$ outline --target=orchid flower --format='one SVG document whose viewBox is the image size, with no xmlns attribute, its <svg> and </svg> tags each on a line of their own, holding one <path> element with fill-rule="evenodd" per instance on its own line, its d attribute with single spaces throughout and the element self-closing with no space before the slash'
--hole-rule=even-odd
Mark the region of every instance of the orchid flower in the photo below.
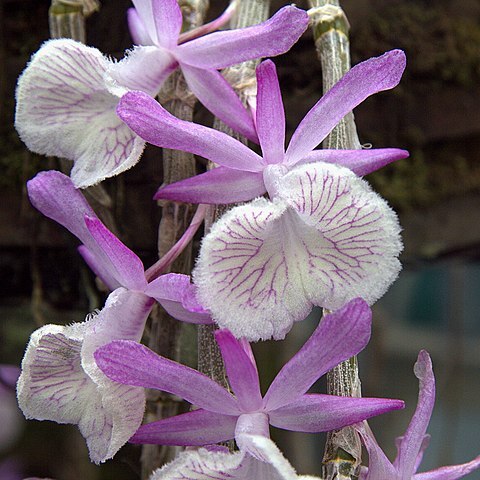
<svg viewBox="0 0 480 480">
<path fill-rule="evenodd" d="M 136 0 L 137 31 L 144 28 L 145 37 L 152 46 L 136 46 L 124 60 L 116 63 L 107 58 L 98 50 L 69 39 L 47 41 L 34 56 L 18 82 L 15 126 L 20 136 L 30 150 L 42 154 L 63 157 L 74 161 L 71 177 L 76 187 L 84 188 L 125 171 L 138 163 L 145 143 L 114 114 L 119 97 L 129 90 L 140 90 L 151 98 L 157 94 L 166 78 L 178 67 L 183 71 L 189 87 L 205 106 L 226 123 L 253 140 L 257 139 L 252 119 L 231 87 L 217 70 L 245 60 L 285 53 L 297 40 L 308 26 L 308 17 L 305 12 L 292 6 L 284 8 L 266 22 L 249 28 L 213 33 L 178 45 L 182 14 L 176 0 Z"/>
<path fill-rule="evenodd" d="M 249 435 L 258 435 L 269 438 L 269 424 L 283 429 L 305 432 L 316 432 L 332 430 L 355 423 L 359 420 L 403 407 L 403 401 L 386 399 L 339 397 L 328 395 L 306 393 L 316 380 L 340 362 L 356 354 L 366 346 L 370 335 L 371 312 L 367 304 L 361 299 L 355 299 L 338 311 L 325 316 L 311 337 L 300 350 L 280 371 L 263 398 L 261 394 L 257 369 L 250 346 L 245 340 L 238 340 L 227 330 L 218 330 L 215 334 L 224 362 L 230 385 L 235 396 L 211 379 L 195 370 L 159 356 L 141 344 L 127 341 L 116 341 L 100 348 L 94 354 L 98 366 L 110 379 L 123 384 L 158 389 L 177 395 L 200 408 L 190 412 L 143 425 L 129 441 L 136 443 L 198 446 L 222 442 L 235 438 L 240 449 L 261 460 L 268 461 L 251 441 Z M 348 331 L 349 335 L 339 340 L 338 331 Z"/>
<path fill-rule="evenodd" d="M 310 111 L 295 132 L 288 148 L 284 154 L 285 122 L 280 92 L 274 64 L 267 60 L 257 68 L 258 89 L 256 123 L 263 153 L 261 157 L 236 140 L 220 132 L 174 118 L 159 105 L 138 91 L 123 96 L 118 108 L 119 116 L 144 139 L 158 146 L 186 150 L 205 157 L 221 165 L 205 174 L 161 188 L 156 198 L 207 203 L 224 203 L 249 200 L 268 191 L 270 199 L 261 198 L 227 212 L 213 227 L 204 239 L 193 277 L 198 289 L 198 298 L 220 327 L 229 329 L 236 336 L 254 340 L 270 338 L 282 339 L 295 322 L 305 319 L 314 304 L 333 310 L 355 297 L 361 297 L 371 304 L 381 297 L 396 277 L 401 267 L 397 258 L 402 248 L 397 217 L 384 201 L 358 175 L 369 173 L 396 159 L 407 157 L 407 152 L 395 149 L 363 150 L 312 150 L 330 131 L 341 118 L 370 94 L 393 87 L 398 83 L 405 65 L 404 53 L 397 50 L 359 64 L 347 73 Z"/>
<path fill-rule="evenodd" d="M 480 456 L 465 464 L 443 467 L 423 473 L 416 473 L 419 467 L 423 457 L 424 452 L 428 445 L 430 437 L 426 432 L 433 410 L 435 399 L 435 380 L 430 357 L 426 351 L 420 351 L 414 370 L 415 374 L 419 381 L 419 396 L 416 410 L 404 436 L 397 438 L 397 457 L 392 464 L 378 445 L 372 432 L 366 422 L 356 427 L 362 437 L 369 455 L 369 468 L 362 467 L 361 480 L 426 480 L 457 480 L 480 468 Z"/>
<path fill-rule="evenodd" d="M 17 390 L 19 405 L 27 418 L 77 424 L 88 445 L 91 459 L 97 463 L 112 457 L 137 429 L 142 421 L 145 404 L 143 389 L 116 384 L 105 377 L 95 364 L 92 356 L 95 349 L 115 339 L 140 341 L 149 314 L 156 299 L 174 318 L 195 323 L 211 323 L 209 315 L 196 301 L 195 291 L 187 275 L 167 274 L 148 282 L 140 259 L 102 224 L 79 191 L 75 189 L 70 179 L 58 171 L 42 172 L 28 182 L 28 192 L 32 202 L 42 213 L 63 225 L 83 242 L 80 252 L 87 262 L 113 292 L 108 298 L 104 308 L 83 322 L 69 326 L 47 325 L 32 333 L 22 364 L 22 371 Z"/>
<path fill-rule="evenodd" d="M 261 460 L 244 452 L 229 453 L 228 449 L 221 449 L 221 447 L 212 448 L 190 449 L 179 454 L 175 460 L 152 473 L 148 480 L 213 480 L 271 480 L 315 480 L 316 477 L 297 475 L 294 469 L 282 454 L 276 445 L 268 438 L 256 435 L 248 435 L 248 441 L 265 460 Z"/>
</svg>

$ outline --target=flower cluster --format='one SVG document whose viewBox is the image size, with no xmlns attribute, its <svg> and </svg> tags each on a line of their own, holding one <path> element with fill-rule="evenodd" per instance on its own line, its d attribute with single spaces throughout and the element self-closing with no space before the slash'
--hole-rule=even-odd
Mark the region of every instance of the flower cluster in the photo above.
<svg viewBox="0 0 480 480">
<path fill-rule="evenodd" d="M 284 54 L 309 26 L 307 12 L 289 5 L 261 24 L 238 30 L 213 31 L 230 19 L 232 8 L 211 23 L 181 34 L 182 14 L 176 0 L 134 0 L 127 17 L 135 45 L 121 61 L 113 61 L 95 49 L 67 39 L 52 40 L 42 45 L 18 81 L 16 127 L 23 141 L 36 153 L 64 157 L 74 162 L 70 177 L 56 171 L 41 172 L 26 185 L 32 206 L 70 231 L 81 243 L 79 254 L 110 292 L 103 308 L 70 326 L 45 325 L 33 333 L 26 350 L 17 387 L 18 403 L 27 418 L 76 424 L 86 440 L 92 462 L 100 463 L 112 458 L 126 442 L 184 446 L 188 449 L 170 464 L 151 474 L 151 480 L 207 479 L 282 480 L 314 479 L 297 474 L 270 438 L 270 426 L 293 431 L 317 433 L 354 425 L 369 454 L 369 467 L 360 469 L 362 480 L 457 479 L 480 467 L 480 458 L 462 466 L 448 467 L 424 474 L 415 474 L 425 445 L 426 429 L 434 403 L 434 377 L 428 353 L 421 352 L 414 372 L 420 380 L 419 405 L 409 428 L 400 442 L 398 458 L 392 465 L 378 447 L 366 419 L 404 407 L 402 400 L 345 397 L 307 392 L 315 382 L 335 366 L 362 351 L 371 337 L 371 305 L 381 297 L 399 274 L 402 245 L 397 215 L 361 177 L 409 154 L 401 149 L 338 150 L 316 149 L 344 116 L 371 95 L 397 86 L 405 67 L 405 54 L 398 49 L 356 65 L 309 110 L 285 148 L 285 114 L 275 66 L 271 59 L 261 62 L 256 71 L 257 96 L 247 109 L 219 70 L 243 61 Z M 200 155 L 218 165 L 213 170 L 158 189 L 154 199 L 200 204 L 195 217 L 179 242 L 154 265 L 145 270 L 140 258 L 102 223 L 79 190 L 126 171 L 139 161 L 145 143 Z M 217 324 L 215 339 L 220 349 L 231 392 L 201 373 L 155 353 L 140 343 L 149 314 L 156 302 L 177 320 L 197 324 Z M 295 322 L 303 321 L 315 305 L 327 311 L 310 338 L 280 371 L 263 396 L 250 341 L 285 338 Z M 219 131 L 176 118 L 165 110 L 155 98 L 169 74 L 180 69 L 190 90 L 211 112 L 252 143 L 258 143 L 261 152 Z M 217 220 L 204 238 L 192 276 L 164 272 L 192 238 L 205 217 L 206 205 L 240 203 Z M 146 387 L 177 395 L 193 406 L 189 412 L 142 425 Z M 239 451 L 231 453 L 214 444 L 234 439 Z"/>
</svg>

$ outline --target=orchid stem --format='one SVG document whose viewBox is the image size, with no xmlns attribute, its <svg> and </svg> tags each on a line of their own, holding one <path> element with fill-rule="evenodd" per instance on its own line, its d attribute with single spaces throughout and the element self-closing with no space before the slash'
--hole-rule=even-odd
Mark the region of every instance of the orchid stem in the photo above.
<svg viewBox="0 0 480 480">
<path fill-rule="evenodd" d="M 323 89 L 325 94 L 350 68 L 349 25 L 346 15 L 341 8 L 338 0 L 309 0 L 311 8 L 309 12 L 317 52 L 322 68 Z M 361 463 L 361 454 L 362 450 L 360 438 L 352 427 L 346 427 L 337 431 L 328 432 L 323 461 L 323 479 L 328 480 L 349 480 L 358 478 L 358 468 Z M 340 396 L 348 396 L 361 397 L 361 392 L 357 358 L 353 357 L 337 366 L 327 374 L 327 393 Z M 323 148 L 336 149 L 361 149 L 356 128 L 353 113 L 349 113 L 333 130 L 323 143 Z M 348 331 L 343 333 L 348 336 Z"/>
<path fill-rule="evenodd" d="M 178 273 L 190 274 L 192 266 L 192 249 L 190 240 L 200 225 L 204 207 L 197 209 L 197 217 L 192 220 L 193 206 L 169 201 L 161 201 L 162 213 L 158 237 L 158 253 L 160 260 L 147 271 L 147 278 L 153 279 L 158 273 L 172 270 Z M 155 308 L 151 314 L 148 346 L 164 357 L 175 360 L 179 359 L 182 322 L 171 318 L 162 308 Z M 192 122 L 196 99 L 188 89 L 182 74 L 178 71 L 168 77 L 159 95 L 160 103 L 177 118 Z M 175 150 L 163 149 L 163 183 L 168 184 L 196 175 L 195 156 L 189 153 Z M 147 410 L 145 421 L 151 422 L 178 414 L 179 401 L 169 394 L 161 394 L 157 391 L 149 390 L 147 394 Z M 142 467 L 142 478 L 147 479 L 153 470 L 173 459 L 178 451 L 178 447 L 152 445 L 144 445 L 142 449 L 141 463 Z M 178 0 L 183 16 L 183 30 L 190 30 L 202 24 L 208 5 L 208 0 Z"/>
<path fill-rule="evenodd" d="M 145 275 L 147 281 L 150 282 L 156 278 L 170 267 L 170 266 L 186 248 L 202 224 L 208 209 L 208 205 L 200 204 L 197 208 L 196 212 L 189 226 L 180 239 L 171 247 L 169 251 L 160 258 L 156 263 L 146 270 Z"/>
<path fill-rule="evenodd" d="M 210 325 L 199 325 L 198 336 L 198 370 L 228 388 L 228 384 L 221 354 L 214 337 L 215 326 Z M 237 29 L 260 23 L 269 18 L 270 0 L 243 0 L 238 3 L 230 24 L 231 29 Z M 225 69 L 223 73 L 225 77 L 237 92 L 244 103 L 247 103 L 248 92 L 255 83 L 255 69 L 260 60 L 252 60 Z M 228 207 L 220 205 L 211 208 L 205 222 L 206 233 L 213 222 L 223 214 L 229 208 L 234 205 Z M 247 140 L 235 133 L 221 121 L 215 117 L 214 128 L 232 136 L 246 144 Z M 213 168 L 216 166 L 210 163 L 209 168 Z M 235 0 L 231 4 L 235 3 Z"/>
</svg>

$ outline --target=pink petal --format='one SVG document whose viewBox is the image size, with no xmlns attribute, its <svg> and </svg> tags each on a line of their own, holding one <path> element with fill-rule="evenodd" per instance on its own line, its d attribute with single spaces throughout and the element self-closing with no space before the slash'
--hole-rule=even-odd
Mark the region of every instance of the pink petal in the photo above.
<svg viewBox="0 0 480 480">
<path fill-rule="evenodd" d="M 81 192 L 75 188 L 70 178 L 57 171 L 49 171 L 41 172 L 27 183 L 28 195 L 33 205 L 43 214 L 59 223 L 70 231 L 85 245 L 86 249 L 81 252 L 86 255 L 87 261 L 107 282 L 107 286 L 115 288 L 121 284 L 130 288 L 141 290 L 146 287 L 147 283 L 144 276 L 143 266 L 139 258 L 116 238 L 98 219 Z"/>
<path fill-rule="evenodd" d="M 271 425 L 288 430 L 314 433 L 333 430 L 357 423 L 365 419 L 391 411 L 404 408 L 404 401 L 388 399 L 368 398 L 337 397 L 332 395 L 308 394 L 288 405 L 268 412 Z"/>
<path fill-rule="evenodd" d="M 215 331 L 215 337 L 220 348 L 225 365 L 226 372 L 228 377 L 229 383 L 239 403 L 241 410 L 245 412 L 252 412 L 261 408 L 262 402 L 258 373 L 255 364 L 246 352 L 242 344 L 226 329 Z"/>
<path fill-rule="evenodd" d="M 172 274 L 162 275 L 148 284 L 145 293 L 158 301 L 169 314 L 176 319 L 190 323 L 207 324 L 212 322 L 209 312 L 200 305 L 196 297 L 196 287 L 190 281 L 190 277 L 186 275 L 170 273 Z"/>
<path fill-rule="evenodd" d="M 409 152 L 400 149 L 386 148 L 387 149 L 355 150 L 332 150 L 328 149 L 318 150 L 314 150 L 304 156 L 302 160 L 298 161 L 295 165 L 301 165 L 306 163 L 323 162 L 336 164 L 348 168 L 359 176 L 363 176 L 373 172 L 397 160 L 409 157 Z"/>
<path fill-rule="evenodd" d="M 138 16 L 138 11 L 134 8 L 129 8 L 127 11 L 127 20 L 130 33 L 132 38 L 135 45 L 153 45 L 154 43 L 149 35 L 147 30 L 139 15 Z"/>
<path fill-rule="evenodd" d="M 213 69 L 201 69 L 185 64 L 181 64 L 181 68 L 190 89 L 204 106 L 217 117 L 234 130 L 254 142 L 258 143 L 258 139 L 253 120 L 250 114 L 244 106 L 238 96 L 230 85 L 220 73 Z"/>
<path fill-rule="evenodd" d="M 200 445 L 206 445 L 218 443 L 230 440 L 234 437 L 234 431 L 237 419 L 236 416 L 230 416 L 201 409 L 186 413 L 141 426 L 130 440 L 133 443 L 142 443 L 168 445 L 183 445 L 187 446 Z"/>
<path fill-rule="evenodd" d="M 102 257 L 98 257 L 92 252 L 84 245 L 80 245 L 77 249 L 80 254 L 88 266 L 93 272 L 104 284 L 108 289 L 108 290 L 112 291 L 122 286 L 116 279 L 115 279 L 110 270 L 109 265 L 104 262 Z"/>
<path fill-rule="evenodd" d="M 180 62 L 201 68 L 210 68 L 219 69 L 249 60 L 263 57 L 274 56 L 284 53 L 296 42 L 308 26 L 308 17 L 305 11 L 296 8 L 292 6 L 287 6 L 278 11 L 272 18 L 258 25 L 241 29 L 217 32 L 192 40 L 178 47 L 176 55 Z"/>
<path fill-rule="evenodd" d="M 464 464 L 451 466 L 442 467 L 431 471 L 430 472 L 420 473 L 413 476 L 413 480 L 456 480 L 464 477 L 470 473 L 474 472 L 480 468 L 480 456 L 479 456 L 469 462 Z"/>
<path fill-rule="evenodd" d="M 398 473 L 384 453 L 378 444 L 367 422 L 364 422 L 354 427 L 360 435 L 368 453 L 369 461 L 369 465 L 368 470 L 365 468 L 363 478 L 366 480 L 383 480 L 387 479 L 398 480 Z M 365 474 L 365 470 L 367 470 L 366 476 Z"/>
<path fill-rule="evenodd" d="M 133 0 L 134 5 L 147 33 L 152 40 L 154 44 L 167 48 L 172 48 L 176 45 L 182 24 L 182 15 L 180 9 L 176 0 Z"/>
<path fill-rule="evenodd" d="M 142 91 L 153 97 L 157 95 L 167 77 L 178 67 L 178 64 L 173 56 L 167 51 L 154 46 L 139 46 L 128 52 L 126 57 L 119 62 L 111 64 L 108 68 L 106 74 L 106 84 L 110 92 L 118 97 L 122 97 L 127 91 L 132 90 Z M 141 76 L 138 72 L 142 72 Z"/>
<path fill-rule="evenodd" d="M 157 355 L 146 347 L 138 343 L 127 341 L 116 341 L 95 351 L 95 357 L 98 367 L 111 379 L 120 383 L 157 389 L 180 396 L 189 402 L 199 407 L 223 414 L 234 414 L 238 412 L 237 402 L 225 389 L 208 377 L 192 369 Z"/>
<path fill-rule="evenodd" d="M 372 58 L 355 66 L 321 98 L 300 123 L 295 132 L 287 149 L 286 156 L 288 164 L 292 165 L 303 159 L 305 155 L 315 148 L 339 122 L 342 118 L 372 94 L 395 87 L 399 82 L 406 64 L 405 55 L 401 50 L 392 50 L 379 57 Z"/>
<path fill-rule="evenodd" d="M 246 172 L 223 167 L 219 167 L 199 175 L 172 184 L 166 185 L 160 188 L 155 195 L 154 200 L 162 199 L 194 203 L 221 204 L 235 203 L 247 201 L 265 194 L 265 187 L 262 173 L 258 172 Z"/>
<path fill-rule="evenodd" d="M 134 131 L 148 142 L 160 147 L 182 150 L 202 156 L 218 164 L 234 169 L 255 172 L 261 171 L 264 165 L 263 159 L 243 144 L 227 135 L 206 127 L 177 119 L 166 111 L 158 102 L 142 92 L 129 92 L 120 100 L 117 112 L 120 118 Z"/>
<path fill-rule="evenodd" d="M 423 349 L 419 354 L 414 369 L 415 374 L 419 380 L 419 396 L 416 410 L 405 434 L 402 439 L 398 449 L 398 456 L 394 464 L 405 477 L 413 476 L 417 460 L 433 410 L 435 401 L 435 380 L 433 372 L 432 363 L 429 354 Z"/>
<path fill-rule="evenodd" d="M 139 257 L 127 247 L 96 218 L 85 216 L 85 223 L 89 232 L 96 243 L 97 248 L 95 249 L 96 258 L 103 258 L 102 265 L 107 267 L 110 270 L 111 278 L 115 278 L 121 285 L 129 289 L 143 291 L 147 285 L 144 272 L 144 267 Z"/>
<path fill-rule="evenodd" d="M 322 376 L 332 368 L 341 362 L 359 353 L 367 344 L 370 338 L 372 313 L 366 302 L 358 298 L 353 300 L 337 311 L 324 316 L 316 329 L 308 340 L 292 359 L 283 367 L 271 384 L 264 398 L 264 405 L 267 410 L 274 410 L 287 405 L 301 396 Z M 337 335 L 339 331 L 350 333 L 347 337 Z"/>
<path fill-rule="evenodd" d="M 257 99 L 256 122 L 257 130 L 264 158 L 268 164 L 282 163 L 284 159 L 285 149 L 285 116 L 283 104 L 275 66 L 270 60 L 266 60 L 259 65 L 256 71 L 258 88 Z"/>
<path fill-rule="evenodd" d="M 143 150 L 144 142 L 116 117 L 115 109 L 119 99 L 108 91 L 104 79 L 105 72 L 111 63 L 99 51 L 72 40 L 62 39 L 48 41 L 34 56 L 19 80 L 17 90 L 16 128 L 28 148 L 37 153 L 66 158 L 75 162 L 71 175 L 76 187 L 84 187 L 92 185 L 124 171 L 137 163 Z"/>
</svg>

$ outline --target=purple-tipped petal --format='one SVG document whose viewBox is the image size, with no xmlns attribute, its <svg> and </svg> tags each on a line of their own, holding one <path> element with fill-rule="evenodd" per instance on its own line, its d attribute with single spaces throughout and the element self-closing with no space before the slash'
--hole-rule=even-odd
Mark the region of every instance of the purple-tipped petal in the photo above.
<svg viewBox="0 0 480 480">
<path fill-rule="evenodd" d="M 261 24 L 241 29 L 216 32 L 188 42 L 178 47 L 176 54 L 180 61 L 199 68 L 206 68 L 221 69 L 248 60 L 264 57 L 275 56 L 286 52 L 296 42 L 306 29 L 308 25 L 308 16 L 305 11 L 292 6 L 287 6 L 278 11 L 273 17 Z"/>
<path fill-rule="evenodd" d="M 196 297 L 196 287 L 190 281 L 190 277 L 186 275 L 172 273 L 170 274 L 162 275 L 148 284 L 145 293 L 158 301 L 173 318 L 190 323 L 205 324 L 212 323 L 210 313 L 201 306 Z"/>
<path fill-rule="evenodd" d="M 256 122 L 257 131 L 264 158 L 268 164 L 282 163 L 284 159 L 285 147 L 285 116 L 282 98 L 275 65 L 272 61 L 266 60 L 259 65 L 256 70 L 257 80 L 257 99 Z"/>
<path fill-rule="evenodd" d="M 150 38 L 153 42 L 153 44 L 161 46 L 165 48 L 172 48 L 176 46 L 182 23 L 182 15 L 180 9 L 176 0 L 132 0 L 138 15 L 138 16 Z"/>
<path fill-rule="evenodd" d="M 431 359 L 427 351 L 423 350 L 419 353 L 414 369 L 415 374 L 419 381 L 419 395 L 416 409 L 408 428 L 398 448 L 398 455 L 394 464 L 405 477 L 412 476 L 415 472 L 415 467 L 417 462 L 417 458 L 420 451 L 433 410 L 435 401 L 435 381 Z"/>
<path fill-rule="evenodd" d="M 449 466 L 442 467 L 431 471 L 430 472 L 420 473 L 413 476 L 413 480 L 456 480 L 462 478 L 471 473 L 479 469 L 480 469 L 480 456 L 467 463 L 459 465 Z"/>
<path fill-rule="evenodd" d="M 130 440 L 130 443 L 192 446 L 195 445 L 207 445 L 227 441 L 233 438 L 237 419 L 237 416 L 230 416 L 201 409 L 186 413 L 141 426 Z"/>
<path fill-rule="evenodd" d="M 219 167 L 199 175 L 174 183 L 161 187 L 155 195 L 154 199 L 157 200 L 161 199 L 193 203 L 218 204 L 238 203 L 251 200 L 264 194 L 266 192 L 262 173 L 258 172 L 245 172 L 224 167 Z"/>
<path fill-rule="evenodd" d="M 128 92 L 120 101 L 116 112 L 126 124 L 146 141 L 160 147 L 182 150 L 202 156 L 218 164 L 234 169 L 255 172 L 261 171 L 265 165 L 262 158 L 240 142 L 225 134 L 203 126 L 180 120 L 170 114 L 156 101 L 142 92 Z"/>
<path fill-rule="evenodd" d="M 297 128 L 287 149 L 286 155 L 287 163 L 291 165 L 295 164 L 318 145 L 339 122 L 342 118 L 372 94 L 395 87 L 399 82 L 406 64 L 405 55 L 402 50 L 392 50 L 379 57 L 372 58 L 355 66 L 342 77 L 316 104 L 307 114 Z"/>
<path fill-rule="evenodd" d="M 81 192 L 75 188 L 70 178 L 60 172 L 51 170 L 53 171 L 39 172 L 35 177 L 27 182 L 27 190 L 29 198 L 34 207 L 39 210 L 42 214 L 52 219 L 69 230 L 74 235 L 93 252 L 97 252 L 97 246 L 86 226 L 84 218 L 87 216 L 92 218 L 96 218 L 96 214 L 90 206 Z"/>
<path fill-rule="evenodd" d="M 288 430 L 314 433 L 333 430 L 345 427 L 383 413 L 404 408 L 404 402 L 399 400 L 372 398 L 337 397 L 332 395 L 306 394 L 290 404 L 277 409 L 268 411 L 271 425 Z"/>
<path fill-rule="evenodd" d="M 86 226 L 97 246 L 96 253 L 97 259 L 102 253 L 104 257 L 103 265 L 109 267 L 111 278 L 115 278 L 121 285 L 129 289 L 143 291 L 147 285 L 144 272 L 144 267 L 139 257 L 127 247 L 112 233 L 108 230 L 99 219 L 86 216 L 85 221 Z"/>
<path fill-rule="evenodd" d="M 211 69 L 201 69 L 185 64 L 181 64 L 181 68 L 190 89 L 204 106 L 212 113 L 235 131 L 246 137 L 253 142 L 258 143 L 258 139 L 253 120 L 251 116 L 231 86 L 218 71 Z"/>
<path fill-rule="evenodd" d="M 324 316 L 312 335 L 292 359 L 283 367 L 270 386 L 264 398 L 265 408 L 270 411 L 285 406 L 302 396 L 313 384 L 320 377 L 336 365 L 358 353 L 366 346 L 369 340 L 371 331 L 371 310 L 364 300 L 357 298 L 335 312 Z M 349 332 L 349 336 L 339 336 L 337 332 Z"/>
<path fill-rule="evenodd" d="M 135 45 L 153 45 L 154 43 L 147 30 L 139 15 L 138 16 L 138 11 L 134 8 L 129 8 L 127 11 L 127 20 L 130 33 L 132 38 Z"/>
<path fill-rule="evenodd" d="M 221 351 L 230 385 L 239 403 L 240 409 L 245 412 L 251 412 L 261 408 L 262 402 L 258 373 L 255 364 L 245 350 L 242 344 L 227 330 L 223 329 L 215 332 L 215 337 L 219 346 Z"/>
<path fill-rule="evenodd" d="M 180 396 L 192 404 L 211 411 L 226 414 L 235 414 L 239 412 L 236 400 L 221 386 L 206 376 L 192 369 L 157 355 L 146 347 L 138 343 L 127 341 L 115 341 L 95 351 L 95 357 L 98 367 L 111 379 L 120 383 L 157 389 Z"/>
<path fill-rule="evenodd" d="M 322 162 L 335 164 L 346 167 L 359 176 L 363 176 L 373 172 L 395 161 L 409 157 L 409 152 L 405 150 L 389 148 L 383 149 L 359 150 L 332 150 L 328 149 L 318 150 L 314 150 L 304 156 L 302 160 L 298 161 L 295 165 L 301 165 L 307 163 Z"/>
</svg>

